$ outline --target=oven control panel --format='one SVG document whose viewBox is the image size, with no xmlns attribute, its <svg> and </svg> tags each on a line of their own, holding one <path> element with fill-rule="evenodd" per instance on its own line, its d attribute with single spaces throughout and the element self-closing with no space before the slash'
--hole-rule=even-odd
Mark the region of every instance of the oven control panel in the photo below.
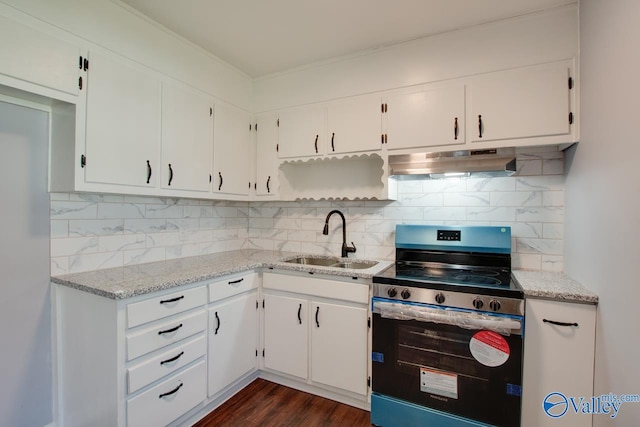
<svg viewBox="0 0 640 427">
<path fill-rule="evenodd" d="M 450 292 L 434 289 L 398 286 L 378 283 L 373 283 L 373 296 L 399 301 L 437 305 L 447 307 L 459 308 L 500 314 L 519 315 L 524 315 L 524 302 L 522 299 L 473 294 L 474 293 Z"/>
<path fill-rule="evenodd" d="M 437 240 L 440 241 L 460 241 L 461 239 L 461 231 L 459 230 L 437 230 Z"/>
</svg>

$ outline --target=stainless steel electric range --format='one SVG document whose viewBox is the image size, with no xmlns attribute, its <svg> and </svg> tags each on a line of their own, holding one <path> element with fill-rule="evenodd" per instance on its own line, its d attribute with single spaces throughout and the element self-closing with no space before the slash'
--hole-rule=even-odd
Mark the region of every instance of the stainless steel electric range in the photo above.
<svg viewBox="0 0 640 427">
<path fill-rule="evenodd" d="M 371 423 L 378 426 L 431 426 L 446 427 L 479 426 L 518 426 L 520 422 L 524 313 L 523 291 L 511 276 L 511 232 L 510 227 L 398 225 L 396 229 L 396 263 L 373 278 L 373 327 Z"/>
</svg>

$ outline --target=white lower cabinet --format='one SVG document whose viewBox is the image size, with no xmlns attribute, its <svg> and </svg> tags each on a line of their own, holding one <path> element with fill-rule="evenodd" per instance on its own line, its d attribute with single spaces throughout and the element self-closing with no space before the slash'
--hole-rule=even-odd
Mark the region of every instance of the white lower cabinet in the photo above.
<svg viewBox="0 0 640 427">
<path fill-rule="evenodd" d="M 257 369 L 258 319 L 258 291 L 259 279 L 257 274 L 252 272 L 238 277 L 233 276 L 209 285 L 210 293 L 210 300 L 215 302 L 209 306 L 208 313 L 209 320 L 208 337 L 208 393 L 209 397 L 216 395 L 234 382 Z"/>
<path fill-rule="evenodd" d="M 369 285 L 360 279 L 345 278 L 344 281 L 290 274 L 263 273 L 264 303 L 264 363 L 265 369 L 297 378 L 315 386 L 327 386 L 334 392 L 366 396 L 368 392 L 368 356 L 367 352 L 368 336 L 368 313 Z"/>
<path fill-rule="evenodd" d="M 59 425 L 67 427 L 80 426 L 161 426 L 170 424 L 203 403 L 207 397 L 207 338 L 207 287 L 203 284 L 194 284 L 178 289 L 120 300 L 116 300 L 60 285 L 55 286 L 54 295 L 56 314 L 56 346 Z"/>
<path fill-rule="evenodd" d="M 596 305 L 572 303 L 535 299 L 527 299 L 526 303 L 522 414 L 522 427 L 554 426 L 583 427 L 592 426 L 592 415 L 574 412 L 571 397 L 577 403 L 581 397 L 588 401 L 593 395 L 593 381 L 595 338 Z"/>
</svg>

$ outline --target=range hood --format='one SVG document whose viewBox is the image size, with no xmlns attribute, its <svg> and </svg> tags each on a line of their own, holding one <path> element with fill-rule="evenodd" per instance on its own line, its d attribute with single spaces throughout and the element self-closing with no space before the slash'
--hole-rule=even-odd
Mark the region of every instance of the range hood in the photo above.
<svg viewBox="0 0 640 427">
<path fill-rule="evenodd" d="M 511 176 L 516 172 L 516 159 L 515 148 L 501 148 L 485 150 L 469 150 L 433 153 L 419 153 L 396 155 L 389 155 L 390 177 L 400 180 L 442 178 L 456 176 L 490 177 Z"/>
</svg>

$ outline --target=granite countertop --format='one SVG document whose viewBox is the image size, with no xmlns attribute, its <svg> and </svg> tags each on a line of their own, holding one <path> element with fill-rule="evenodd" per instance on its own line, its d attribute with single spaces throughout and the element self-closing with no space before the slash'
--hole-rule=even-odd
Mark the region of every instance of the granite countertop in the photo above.
<svg viewBox="0 0 640 427">
<path fill-rule="evenodd" d="M 289 263 L 283 262 L 299 256 L 311 255 L 302 253 L 247 249 L 221 253 L 142 264 L 53 277 L 50 279 L 54 283 L 63 285 L 112 299 L 123 299 L 232 274 L 259 268 L 270 267 L 285 270 L 330 274 L 335 276 L 358 277 L 368 279 L 393 263 L 389 261 L 380 261 L 374 266 L 364 269 L 339 268 Z M 336 258 L 313 254 L 312 256 L 322 258 Z M 352 259 L 352 261 L 364 261 L 357 259 Z"/>
<path fill-rule="evenodd" d="M 536 298 L 560 301 L 594 304 L 598 304 L 598 296 L 565 274 L 561 273 L 539 271 L 513 270 L 513 275 L 523 289 L 526 298 Z"/>
</svg>

